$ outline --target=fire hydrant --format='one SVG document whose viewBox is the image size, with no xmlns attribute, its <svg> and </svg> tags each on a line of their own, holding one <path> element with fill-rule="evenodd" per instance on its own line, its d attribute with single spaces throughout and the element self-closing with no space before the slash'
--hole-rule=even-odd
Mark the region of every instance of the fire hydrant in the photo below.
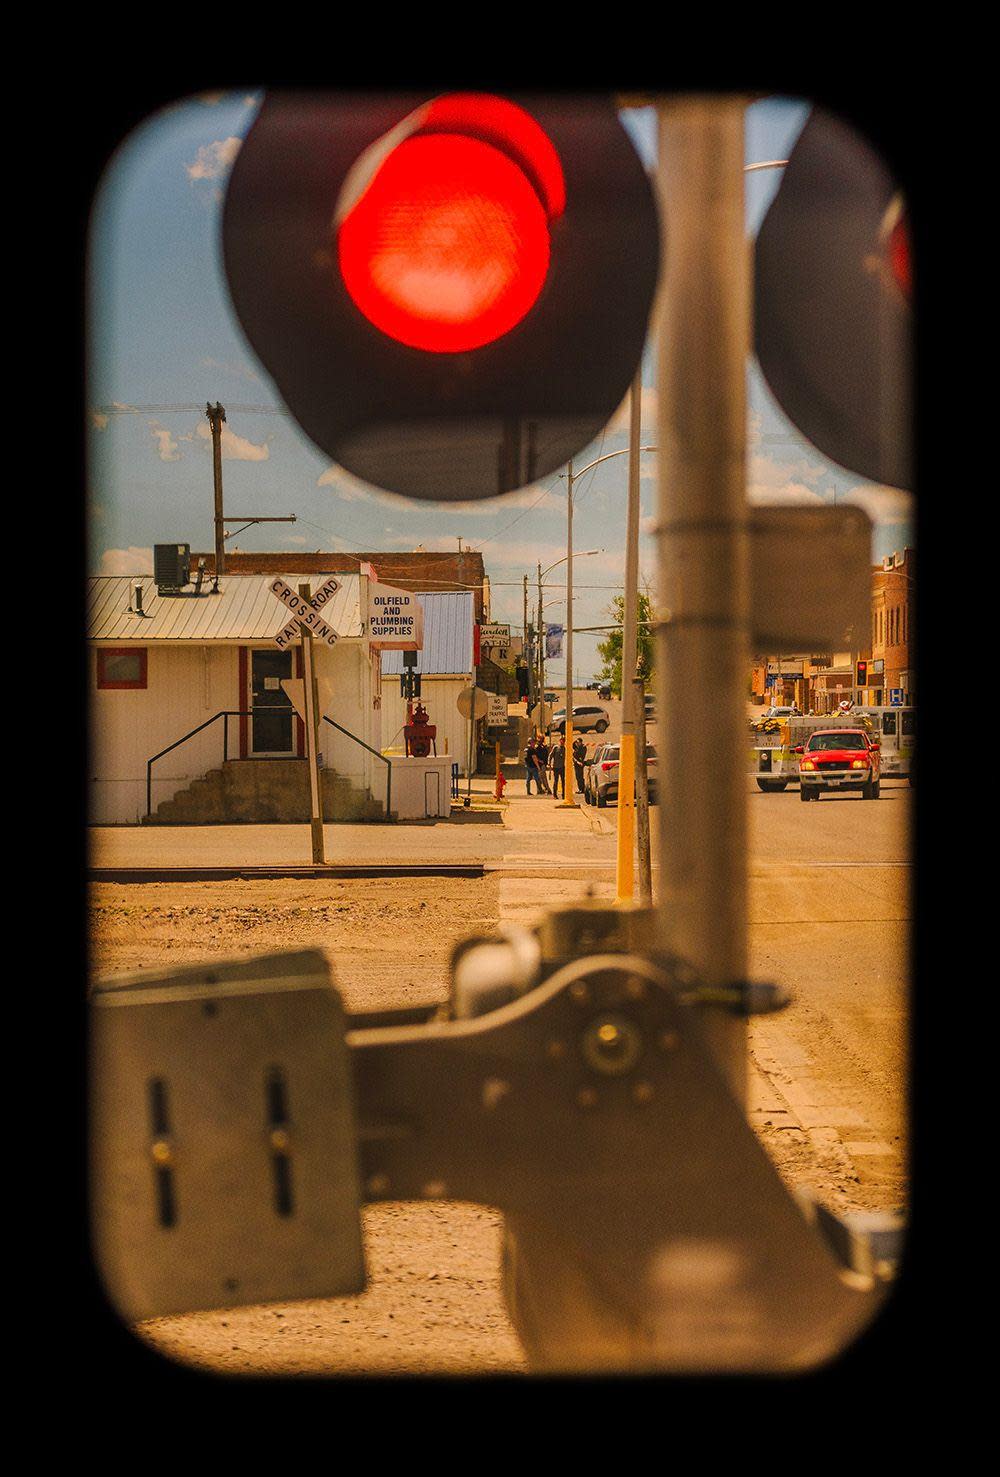
<svg viewBox="0 0 1000 1477">
<path fill-rule="evenodd" d="M 502 772 L 498 771 L 496 778 L 495 788 L 494 793 L 495 799 L 499 801 L 503 799 L 503 793 L 506 785 L 506 781 Z"/>
<path fill-rule="evenodd" d="M 429 723 L 427 711 L 418 700 L 415 707 L 408 705 L 408 721 L 404 728 L 405 751 L 408 756 L 417 757 L 426 757 L 430 755 L 432 744 L 436 755 L 436 726 Z"/>
</svg>

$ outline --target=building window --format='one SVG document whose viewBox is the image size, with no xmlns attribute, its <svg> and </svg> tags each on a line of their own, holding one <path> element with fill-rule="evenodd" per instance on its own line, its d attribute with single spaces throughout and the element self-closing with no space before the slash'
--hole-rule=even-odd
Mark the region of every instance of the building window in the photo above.
<svg viewBox="0 0 1000 1477">
<path fill-rule="evenodd" d="M 147 648 L 97 648 L 97 689 L 147 689 Z"/>
</svg>

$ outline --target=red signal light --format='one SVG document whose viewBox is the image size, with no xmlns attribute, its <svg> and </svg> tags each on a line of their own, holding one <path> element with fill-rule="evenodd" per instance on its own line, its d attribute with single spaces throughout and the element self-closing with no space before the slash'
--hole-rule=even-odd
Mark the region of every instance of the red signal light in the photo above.
<svg viewBox="0 0 1000 1477">
<path fill-rule="evenodd" d="M 905 213 L 900 209 L 888 230 L 886 247 L 889 265 L 893 279 L 907 301 L 912 302 L 913 291 L 912 276 L 912 259 L 909 232 Z"/>
<path fill-rule="evenodd" d="M 377 160 L 370 178 L 338 224 L 337 245 L 341 277 L 354 304 L 375 327 L 397 341 L 433 353 L 452 353 L 476 349 L 508 333 L 532 309 L 544 285 L 550 261 L 549 221 L 564 208 L 565 192 L 557 153 L 538 124 L 514 104 L 490 96 L 456 95 L 439 99 L 413 116 L 400 141 Z"/>
</svg>

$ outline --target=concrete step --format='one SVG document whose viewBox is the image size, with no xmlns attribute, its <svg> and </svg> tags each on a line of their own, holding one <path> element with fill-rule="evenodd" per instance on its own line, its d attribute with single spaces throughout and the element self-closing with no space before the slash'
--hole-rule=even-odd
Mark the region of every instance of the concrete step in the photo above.
<svg viewBox="0 0 1000 1477">
<path fill-rule="evenodd" d="M 159 806 L 149 822 L 156 824 L 257 823 L 297 823 L 309 818 L 309 781 L 306 761 L 298 759 L 228 761 L 222 768 L 207 772 Z M 383 818 L 383 805 L 366 790 L 358 789 L 349 778 L 331 769 L 321 770 L 321 789 L 325 821 L 377 820 Z"/>
</svg>

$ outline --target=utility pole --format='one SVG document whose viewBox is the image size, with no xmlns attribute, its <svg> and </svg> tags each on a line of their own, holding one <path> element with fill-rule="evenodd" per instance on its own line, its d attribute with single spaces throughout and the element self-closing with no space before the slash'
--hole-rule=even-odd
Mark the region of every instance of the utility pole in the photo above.
<svg viewBox="0 0 1000 1477">
<path fill-rule="evenodd" d="M 704 95 L 674 97 L 659 103 L 658 188 L 661 218 L 669 222 L 669 246 L 662 253 L 657 374 L 659 434 L 658 540 L 662 613 L 658 636 L 658 696 L 663 712 L 659 781 L 661 800 L 659 930 L 661 948 L 686 960 L 706 987 L 731 987 L 747 979 L 747 799 L 745 785 L 743 689 L 748 658 L 750 611 L 748 511 L 746 501 L 746 359 L 750 338 L 750 264 L 744 214 L 744 100 Z M 738 1102 L 746 1099 L 746 1027 L 737 1016 L 709 1005 L 702 1010 L 705 1039 Z"/>
<path fill-rule="evenodd" d="M 636 699 L 635 674 L 637 650 L 638 592 L 639 565 L 638 558 L 639 517 L 642 369 L 641 360 L 630 390 L 630 428 L 628 458 L 628 479 L 625 574 L 621 674 L 621 698 L 622 706 L 619 763 L 616 901 L 630 902 L 634 894 L 635 797 L 636 755 Z"/>
<path fill-rule="evenodd" d="M 537 567 L 538 571 L 538 602 L 537 606 L 538 614 L 538 672 L 539 688 L 537 698 L 540 708 L 544 710 L 545 695 L 544 672 L 545 646 L 545 634 L 543 616 L 542 574 L 540 560 Z"/>
<path fill-rule="evenodd" d="M 318 735 L 319 705 L 314 673 L 313 637 L 307 627 L 300 625 L 303 655 L 303 685 L 306 735 L 310 787 L 312 860 L 314 864 L 323 864 L 325 860 L 322 803 L 318 758 Z M 298 593 L 307 602 L 311 601 L 311 586 L 307 583 L 298 585 Z"/>
<path fill-rule="evenodd" d="M 215 557 L 215 587 L 217 591 L 219 578 L 224 572 L 225 559 L 221 440 L 222 426 L 226 419 L 225 409 L 218 403 L 213 406 L 207 402 L 206 415 L 210 424 L 213 448 Z"/>
<path fill-rule="evenodd" d="M 566 670 L 565 693 L 565 719 L 564 798 L 559 804 L 560 808 L 578 808 L 574 796 L 574 774 L 572 763 L 573 725 L 572 721 L 573 703 L 573 608 L 573 463 L 570 459 L 567 470 L 567 613 L 565 628 L 565 650 Z"/>
<path fill-rule="evenodd" d="M 528 633 L 528 577 L 526 573 L 523 577 L 523 635 L 522 654 L 528 673 L 527 706 L 529 714 L 531 708 L 532 682 L 532 672 L 533 656 L 531 652 Z"/>
</svg>

